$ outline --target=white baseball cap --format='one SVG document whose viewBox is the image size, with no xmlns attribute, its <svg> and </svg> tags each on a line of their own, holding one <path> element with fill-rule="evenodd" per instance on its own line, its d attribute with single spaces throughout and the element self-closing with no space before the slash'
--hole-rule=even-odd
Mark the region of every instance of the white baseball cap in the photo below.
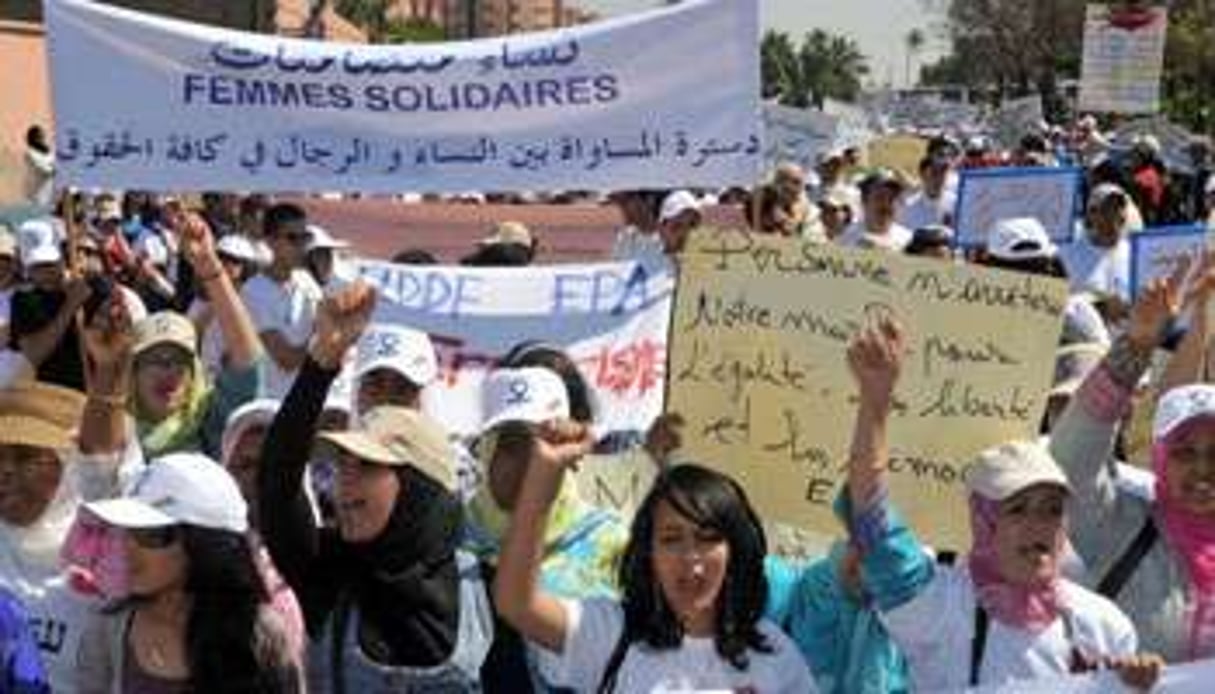
<svg viewBox="0 0 1215 694">
<path fill-rule="evenodd" d="M 1095 187 L 1090 194 L 1087 203 L 1087 209 L 1091 210 L 1101 205 L 1110 198 L 1119 197 L 1125 200 L 1129 200 L 1126 191 L 1121 187 L 1116 184 L 1110 183 L 1102 183 Z"/>
<path fill-rule="evenodd" d="M 318 225 L 313 224 L 309 224 L 306 228 L 310 235 L 310 239 L 306 250 L 310 252 L 314 250 L 331 249 L 345 249 L 350 247 L 349 243 L 335 237 L 324 228 Z"/>
<path fill-rule="evenodd" d="M 127 496 L 84 504 L 87 509 L 110 525 L 131 529 L 168 527 L 183 524 L 240 533 L 248 531 L 247 506 L 235 481 L 223 467 L 205 456 L 197 453 L 175 453 L 151 461 L 140 473 Z"/>
<path fill-rule="evenodd" d="M 246 432 L 255 427 L 268 427 L 273 421 L 282 404 L 280 400 L 269 398 L 258 398 L 239 407 L 229 415 L 221 439 L 221 462 L 226 466 L 231 464 L 231 458 L 240 440 Z"/>
<path fill-rule="evenodd" d="M 661 204 L 659 222 L 666 222 L 674 219 L 684 212 L 690 210 L 701 214 L 702 206 L 699 200 L 690 192 L 686 190 L 677 190 L 667 195 Z"/>
<path fill-rule="evenodd" d="M 223 236 L 216 244 L 217 253 L 246 262 L 255 263 L 261 261 L 261 255 L 253 241 L 243 234 L 234 233 Z"/>
<path fill-rule="evenodd" d="M 437 379 L 439 371 L 437 356 L 433 345 L 427 333 L 402 326 L 383 324 L 371 325 L 357 345 L 355 363 L 355 382 L 377 368 L 386 368 L 398 373 L 417 385 L 424 387 Z"/>
<path fill-rule="evenodd" d="M 1003 260 L 1016 261 L 1052 257 L 1057 251 L 1046 230 L 1038 219 L 1031 217 L 1000 219 L 989 234 L 987 241 L 987 251 L 990 256 Z"/>
<path fill-rule="evenodd" d="M 1071 487 L 1064 473 L 1042 443 L 1033 441 L 1013 441 L 984 450 L 973 463 L 967 476 L 966 483 L 970 491 L 992 501 L 1003 501 L 1028 488 L 1040 484 L 1052 484 L 1063 488 L 1070 493 Z"/>
<path fill-rule="evenodd" d="M 483 385 L 483 403 L 485 420 L 481 431 L 487 431 L 505 422 L 523 422 L 537 424 L 556 419 L 567 419 L 570 415 L 570 406 L 566 386 L 559 376 L 549 369 L 538 367 L 526 367 L 514 369 L 499 369 L 489 374 Z"/>
<path fill-rule="evenodd" d="M 17 242 L 22 263 L 26 267 L 42 263 L 57 263 L 62 261 L 63 257 L 59 244 L 60 240 L 56 227 L 51 219 L 45 218 L 38 218 L 25 221 L 19 227 L 17 233 Z"/>
<path fill-rule="evenodd" d="M 1169 390 L 1158 402 L 1153 424 L 1152 434 L 1155 441 L 1162 441 L 1188 421 L 1202 417 L 1215 417 L 1215 386 L 1204 384 L 1194 384 Z"/>
</svg>

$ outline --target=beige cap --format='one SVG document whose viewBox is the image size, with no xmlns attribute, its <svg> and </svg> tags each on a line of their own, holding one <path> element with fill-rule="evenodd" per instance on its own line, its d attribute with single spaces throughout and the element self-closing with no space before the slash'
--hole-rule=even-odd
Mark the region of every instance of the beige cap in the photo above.
<svg viewBox="0 0 1215 694">
<path fill-rule="evenodd" d="M 38 382 L 22 382 L 0 391 L 0 444 L 19 445 L 60 450 L 70 448 L 74 445 L 73 436 L 79 425 L 83 410 L 85 399 L 81 393 L 75 390 Z"/>
<path fill-rule="evenodd" d="M 966 482 L 971 492 L 993 501 L 1003 501 L 1028 488 L 1040 484 L 1052 484 L 1063 488 L 1070 493 L 1071 488 L 1064 473 L 1044 446 L 1038 442 L 1014 441 L 990 448 L 980 453 L 970 468 Z"/>
<path fill-rule="evenodd" d="M 515 221 L 503 221 L 495 225 L 493 233 L 480 241 L 480 245 L 486 246 L 493 245 L 517 245 L 532 246 L 533 238 L 529 228 L 521 222 Z"/>
<path fill-rule="evenodd" d="M 427 415 L 412 409 L 393 406 L 380 406 L 362 416 L 356 428 L 348 431 L 320 433 L 320 439 L 362 460 L 386 466 L 411 466 L 451 492 L 456 490 L 455 457 L 444 428 Z"/>
<path fill-rule="evenodd" d="M 175 344 L 192 354 L 196 354 L 196 333 L 193 323 L 182 314 L 171 311 L 161 311 L 148 316 L 135 324 L 135 341 L 133 353 L 137 355 L 154 346 L 164 343 Z"/>
</svg>

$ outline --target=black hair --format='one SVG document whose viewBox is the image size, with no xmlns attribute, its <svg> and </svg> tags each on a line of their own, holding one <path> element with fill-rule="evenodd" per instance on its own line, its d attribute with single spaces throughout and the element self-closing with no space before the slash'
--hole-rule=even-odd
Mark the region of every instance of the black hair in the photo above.
<svg viewBox="0 0 1215 694">
<path fill-rule="evenodd" d="M 912 239 L 904 250 L 906 255 L 921 255 L 935 249 L 952 247 L 952 232 L 946 227 L 939 225 L 930 225 L 918 228 L 914 231 Z"/>
<path fill-rule="evenodd" d="M 1045 256 L 1015 260 L 998 258 L 984 252 L 978 260 L 978 264 L 994 268 L 1029 274 L 1066 279 L 1067 275 L 1066 268 L 1061 260 L 1057 255 Z"/>
<path fill-rule="evenodd" d="M 432 253 L 423 249 L 412 248 L 410 249 L 402 250 L 392 257 L 392 262 L 396 264 L 413 265 L 438 265 L 439 259 Z"/>
<path fill-rule="evenodd" d="M 536 247 L 523 244 L 511 243 L 496 243 L 483 246 L 461 259 L 460 264 L 465 266 L 476 267 L 520 267 L 530 265 L 534 258 Z"/>
<path fill-rule="evenodd" d="M 558 375 L 564 383 L 569 401 L 571 418 L 575 421 L 588 424 L 593 422 L 594 412 L 590 387 L 579 370 L 576 363 L 560 348 L 534 339 L 516 344 L 501 360 L 498 366 L 502 368 L 514 368 L 537 367 L 546 368 Z"/>
<path fill-rule="evenodd" d="M 50 153 L 49 147 L 46 142 L 46 134 L 44 129 L 39 125 L 32 125 L 27 128 L 25 136 L 25 141 L 27 146 L 34 150 L 44 154 Z"/>
<path fill-rule="evenodd" d="M 287 647 L 281 634 L 268 633 L 261 619 L 261 611 L 269 604 L 269 595 L 255 562 L 251 543 L 243 534 L 183 524 L 178 528 L 188 562 L 186 591 L 193 597 L 185 635 L 191 690 L 257 693 L 290 691 L 292 683 L 290 670 L 282 665 L 288 661 Z"/>
<path fill-rule="evenodd" d="M 279 230 L 287 224 L 298 221 L 306 221 L 306 213 L 301 207 L 293 203 L 278 203 L 269 207 L 265 212 L 263 218 L 263 236 L 267 239 L 275 238 Z"/>
<path fill-rule="evenodd" d="M 769 654 L 773 649 L 758 627 L 766 603 L 768 590 L 764 569 L 767 544 L 762 524 L 740 485 L 728 476 L 698 465 L 683 464 L 666 469 L 657 479 L 634 517 L 629 540 L 622 556 L 618 575 L 625 621 L 623 633 L 599 687 L 600 693 L 613 691 L 617 672 L 629 645 L 638 641 L 655 650 L 678 649 L 684 636 L 682 626 L 668 605 L 653 569 L 653 543 L 656 509 L 663 501 L 701 528 L 710 529 L 723 537 L 730 550 L 724 581 L 716 599 L 717 615 L 714 640 L 717 653 L 738 670 L 746 670 L 749 665 L 748 650 Z"/>
</svg>

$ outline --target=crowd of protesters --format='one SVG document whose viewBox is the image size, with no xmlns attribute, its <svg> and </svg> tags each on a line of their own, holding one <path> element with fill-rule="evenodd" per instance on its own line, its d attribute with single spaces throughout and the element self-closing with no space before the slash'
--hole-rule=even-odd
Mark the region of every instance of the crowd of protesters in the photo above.
<svg viewBox="0 0 1215 694">
<path fill-rule="evenodd" d="M 576 691 L 933 692 L 1028 680 L 1110 668 L 1128 685 L 1149 688 L 1167 665 L 1215 657 L 1215 400 L 1206 308 L 1215 285 L 1215 260 L 1203 257 L 1134 293 L 1128 236 L 1163 224 L 1215 224 L 1215 188 L 1209 144 L 1196 140 L 1185 172 L 1165 167 L 1159 143 L 1147 135 L 1118 148 L 1086 117 L 1069 129 L 1040 127 L 1007 152 L 982 139 L 932 138 L 916 172 L 865 169 L 854 150 L 824 153 L 813 171 L 783 163 L 755 191 L 618 191 L 605 198 L 622 216 L 611 256 L 674 262 L 709 205 L 736 206 L 755 232 L 1063 278 L 1071 287 L 1040 439 L 1007 442 L 977 454 L 965 483 L 972 544 L 964 553 L 929 550 L 890 499 L 887 422 L 913 326 L 895 316 L 859 331 L 838 367 L 851 373 L 859 392 L 844 484 L 836 500 L 841 537 L 825 556 L 807 562 L 773 555 L 746 490 L 725 473 L 730 461 L 684 460 L 678 412 L 657 419 L 638 452 L 615 463 L 655 466 L 656 480 L 631 518 L 586 502 L 568 475 L 595 448 L 596 401 L 572 358 L 541 335 L 524 335 L 484 379 L 480 433 L 461 440 L 424 408 L 422 395 L 442 376 L 430 337 L 407 326 L 374 323 L 377 292 L 345 270 L 352 246 L 310 222 L 303 207 L 257 195 L 206 194 L 197 207 L 178 197 L 131 191 L 59 199 L 57 212 L 0 231 L 0 508 L 0 692 L 495 692 Z M 958 248 L 952 226 L 960 171 L 970 166 L 1083 166 L 1085 203 L 1071 243 L 1057 244 L 1034 217 L 999 220 L 980 248 Z M 537 260 L 539 242 L 524 224 L 502 219 L 462 262 L 470 266 L 523 267 Z M 436 263 L 426 249 L 406 249 L 393 262 Z M 53 165 L 44 140 L 32 135 L 42 169 Z"/>
</svg>

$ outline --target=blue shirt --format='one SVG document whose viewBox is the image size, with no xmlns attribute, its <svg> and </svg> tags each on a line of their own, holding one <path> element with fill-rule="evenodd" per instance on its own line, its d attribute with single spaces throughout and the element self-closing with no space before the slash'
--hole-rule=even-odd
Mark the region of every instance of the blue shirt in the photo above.
<svg viewBox="0 0 1215 694">
<path fill-rule="evenodd" d="M 49 682 L 45 675 L 37 647 L 29 631 L 25 611 L 16 597 L 0 590 L 0 692 L 7 694 L 45 694 L 50 692 Z"/>
</svg>

